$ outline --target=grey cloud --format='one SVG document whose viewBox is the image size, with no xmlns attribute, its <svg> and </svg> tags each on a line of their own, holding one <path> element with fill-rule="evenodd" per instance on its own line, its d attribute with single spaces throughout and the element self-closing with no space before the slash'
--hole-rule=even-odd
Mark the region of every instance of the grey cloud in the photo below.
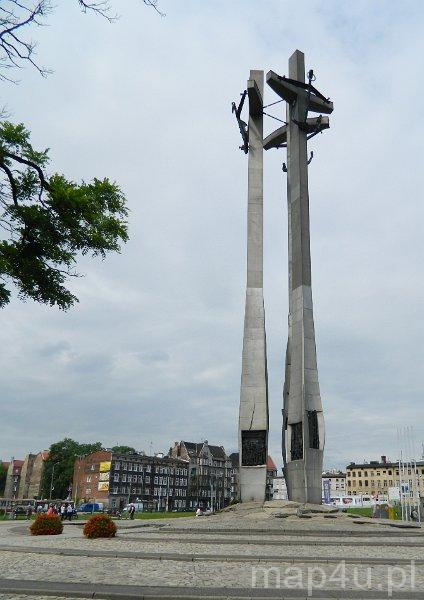
<svg viewBox="0 0 424 600">
<path fill-rule="evenodd" d="M 168 17 L 161 19 L 137 6 L 124 6 L 122 20 L 113 26 L 77 13 L 70 3 L 58 8 L 51 26 L 40 31 L 39 56 L 56 71 L 46 82 L 27 70 L 19 87 L 3 87 L 3 101 L 31 128 L 36 145 L 50 147 L 54 168 L 76 179 L 107 175 L 120 182 L 130 202 L 130 241 L 120 254 L 98 263 L 82 258 L 79 269 L 86 276 L 71 283 L 81 302 L 68 314 L 16 300 L 4 312 L 0 352 L 2 403 L 0 457 L 20 456 L 69 434 L 79 440 L 99 440 L 109 446 L 119 442 L 145 449 L 166 450 L 175 439 L 206 439 L 234 450 L 236 442 L 245 279 L 246 165 L 230 106 L 243 88 L 250 68 L 271 68 L 284 74 L 289 54 L 297 47 L 305 51 L 307 62 L 318 73 L 317 85 L 336 103 L 329 131 L 310 142 L 315 155 L 310 172 L 313 283 L 320 381 L 327 422 L 326 466 L 342 466 L 350 460 L 396 455 L 396 425 L 415 423 L 417 441 L 424 438 L 422 395 L 423 326 L 421 158 L 422 125 L 418 117 L 423 90 L 421 77 L 424 48 L 421 32 L 424 8 L 418 3 L 297 1 L 296 6 L 273 0 L 264 5 L 253 1 L 179 4 L 160 0 Z M 265 156 L 265 294 L 269 357 L 271 453 L 280 465 L 281 394 L 287 325 L 286 210 L 282 153 L 272 152 Z M 70 21 L 75 24 L 73 38 L 68 35 Z M 273 114 L 283 116 L 278 104 Z M 276 99 L 267 91 L 266 102 Z"/>
</svg>

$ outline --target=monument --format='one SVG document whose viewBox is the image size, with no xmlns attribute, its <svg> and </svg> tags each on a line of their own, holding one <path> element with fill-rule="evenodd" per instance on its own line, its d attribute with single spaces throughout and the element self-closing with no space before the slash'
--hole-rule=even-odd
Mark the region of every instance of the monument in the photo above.
<svg viewBox="0 0 424 600">
<path fill-rule="evenodd" d="M 318 377 L 312 300 L 308 177 L 308 166 L 312 159 L 313 152 L 308 159 L 307 141 L 329 127 L 329 119 L 325 115 L 333 112 L 333 104 L 312 85 L 315 78 L 312 69 L 308 73 L 308 83 L 305 82 L 304 54 L 297 49 L 289 59 L 289 77 L 281 76 L 271 71 L 267 74 L 267 83 L 282 99 L 270 105 L 286 101 L 286 122 L 263 141 L 263 94 L 263 71 L 251 71 L 249 80 L 238 107 L 233 102 L 233 111 L 236 116 L 243 142 L 241 148 L 248 156 L 248 203 L 247 278 L 239 420 L 240 496 L 242 501 L 263 501 L 265 496 L 268 437 L 268 395 L 265 320 L 263 294 L 263 149 L 287 147 L 287 163 L 282 166 L 287 175 L 289 295 L 288 337 L 283 394 L 283 423 L 282 432 L 284 471 L 289 499 L 303 503 L 321 504 L 322 496 L 321 485 L 324 442 L 324 422 Z M 240 118 L 246 96 L 249 100 L 249 120 L 247 124 Z M 318 117 L 308 118 L 308 112 L 320 113 Z"/>
<path fill-rule="evenodd" d="M 297 49 L 289 59 L 289 78 L 282 77 L 271 71 L 267 75 L 267 83 L 287 104 L 285 125 L 274 132 L 264 140 L 264 149 L 287 147 L 287 166 L 282 167 L 287 173 L 289 296 L 288 338 L 286 354 L 285 379 L 283 391 L 283 448 L 284 470 L 289 500 L 321 504 L 322 498 L 321 484 L 324 442 L 324 422 L 318 377 L 312 300 L 308 179 L 308 165 L 312 157 L 308 161 L 307 140 L 329 127 L 329 119 L 321 114 L 314 118 L 308 118 L 308 112 L 331 114 L 334 105 L 312 85 L 314 75 L 312 69 L 308 74 L 308 83 L 305 83 L 304 54 Z"/>
<path fill-rule="evenodd" d="M 265 497 L 267 452 L 268 442 L 268 391 L 265 322 L 263 291 L 263 99 L 264 71 L 252 70 L 247 85 L 247 89 L 243 94 L 238 108 L 233 102 L 233 111 L 236 115 L 243 141 L 241 148 L 248 156 L 248 206 L 247 229 L 247 278 L 242 363 L 239 421 L 240 496 L 242 501 L 264 501 Z M 247 94 L 249 103 L 249 115 L 248 126 L 241 118 L 241 112 Z"/>
</svg>

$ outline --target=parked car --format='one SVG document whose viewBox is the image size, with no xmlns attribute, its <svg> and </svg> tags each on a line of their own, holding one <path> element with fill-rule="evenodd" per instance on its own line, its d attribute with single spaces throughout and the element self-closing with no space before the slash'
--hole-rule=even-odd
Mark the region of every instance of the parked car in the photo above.
<svg viewBox="0 0 424 600">
<path fill-rule="evenodd" d="M 82 504 L 77 508 L 77 512 L 81 513 L 85 513 L 102 512 L 104 507 L 104 503 L 83 503 L 85 504 Z"/>
</svg>

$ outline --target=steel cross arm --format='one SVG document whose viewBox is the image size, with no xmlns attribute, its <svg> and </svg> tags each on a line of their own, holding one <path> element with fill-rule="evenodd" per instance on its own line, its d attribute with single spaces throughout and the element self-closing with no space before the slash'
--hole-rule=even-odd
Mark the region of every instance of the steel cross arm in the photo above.
<svg viewBox="0 0 424 600">
<path fill-rule="evenodd" d="M 284 125 L 273 132 L 266 137 L 263 142 L 263 146 L 265 150 L 281 147 L 282 145 L 287 143 L 287 125 Z M 314 118 L 307 118 L 306 123 L 302 123 L 302 129 L 308 134 L 314 134 L 329 128 L 329 117 L 316 117 Z"/>
<path fill-rule="evenodd" d="M 333 103 L 329 100 L 325 99 L 323 95 L 318 92 L 313 86 L 299 82 L 280 76 L 273 71 L 269 71 L 266 77 L 267 84 L 282 98 L 291 105 L 296 102 L 299 96 L 303 95 L 305 98 L 309 98 L 307 110 L 327 114 L 331 114 L 333 110 Z"/>
<path fill-rule="evenodd" d="M 254 79 L 249 79 L 247 83 L 247 90 L 249 101 L 249 114 L 254 117 L 257 117 L 263 113 L 263 101 L 262 96 L 258 87 Z"/>
</svg>

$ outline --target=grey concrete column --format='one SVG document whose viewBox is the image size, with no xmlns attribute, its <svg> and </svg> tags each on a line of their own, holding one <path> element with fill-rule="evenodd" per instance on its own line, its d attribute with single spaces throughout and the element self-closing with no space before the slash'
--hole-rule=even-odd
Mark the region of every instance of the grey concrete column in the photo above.
<svg viewBox="0 0 424 600">
<path fill-rule="evenodd" d="M 242 364 L 239 421 L 240 489 L 241 501 L 263 501 L 265 497 L 267 449 L 268 445 L 268 395 L 265 322 L 263 291 L 263 118 L 262 105 L 264 78 L 263 71 L 252 70 L 248 82 L 249 111 L 248 134 L 249 141 L 248 162 L 248 207 L 247 230 L 247 279 Z"/>
<path fill-rule="evenodd" d="M 288 340 L 286 355 L 285 378 L 283 393 L 283 449 L 284 469 L 289 498 L 299 502 L 321 503 L 321 484 L 324 442 L 324 423 L 318 378 L 311 284 L 310 226 L 309 211 L 307 142 L 309 135 L 313 135 L 329 127 L 328 117 L 308 118 L 308 111 L 330 114 L 333 109 L 333 104 L 313 86 L 311 80 L 305 85 L 304 54 L 297 49 L 289 59 L 289 78 L 282 77 L 271 71 L 267 75 L 267 82 L 274 91 L 287 102 L 286 111 L 286 124 L 268 136 L 264 141 L 264 149 L 287 147 L 287 173 L 289 296 Z"/>
<path fill-rule="evenodd" d="M 306 121 L 308 106 L 307 94 L 298 94 L 295 104 L 287 104 L 287 175 L 289 283 L 289 329 L 288 350 L 286 358 L 286 380 L 284 388 L 283 433 L 285 449 L 285 472 L 289 496 L 294 501 L 320 503 L 322 495 L 321 487 L 324 441 L 324 424 L 318 377 L 312 300 L 308 179 L 307 134 L 297 123 Z M 304 53 L 296 50 L 289 60 L 289 78 L 305 83 Z"/>
</svg>

